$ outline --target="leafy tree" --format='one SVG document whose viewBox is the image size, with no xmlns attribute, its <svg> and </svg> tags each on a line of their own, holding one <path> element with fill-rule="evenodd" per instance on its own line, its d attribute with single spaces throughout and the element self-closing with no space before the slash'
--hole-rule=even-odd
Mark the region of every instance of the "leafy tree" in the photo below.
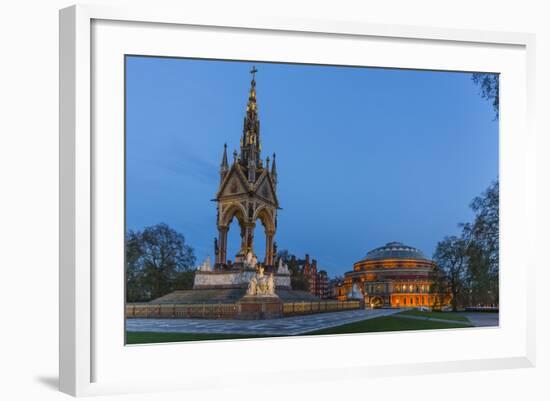
<svg viewBox="0 0 550 401">
<path fill-rule="evenodd" d="M 498 272 L 499 260 L 499 181 L 497 180 L 488 187 L 481 196 L 474 198 L 470 205 L 475 214 L 475 218 L 473 224 L 464 227 L 467 232 L 478 245 L 483 249 L 486 254 L 490 268 L 494 272 Z"/>
<path fill-rule="evenodd" d="M 194 284 L 195 272 L 195 270 L 188 270 L 190 271 L 185 271 L 177 273 L 177 274 L 174 281 L 174 289 L 177 290 L 183 290 L 192 289 Z"/>
<path fill-rule="evenodd" d="M 285 249 L 280 249 L 276 254 L 275 260 L 276 258 L 277 262 L 279 259 L 283 259 L 284 262 L 288 263 L 293 255 L 291 255 L 289 251 Z"/>
<path fill-rule="evenodd" d="M 495 113 L 495 117 L 498 118 L 499 114 L 499 74 L 481 73 L 473 73 L 472 78 L 473 82 L 480 87 L 481 93 L 482 98 L 491 101 Z"/>
<path fill-rule="evenodd" d="M 291 285 L 293 290 L 309 291 L 310 287 L 309 279 L 305 276 L 302 274 L 298 274 L 292 275 L 291 273 Z"/>
<path fill-rule="evenodd" d="M 483 194 L 475 198 L 470 205 L 475 214 L 473 223 L 463 224 L 463 237 L 468 241 L 468 256 L 469 260 L 468 277 L 472 304 L 498 304 L 499 248 L 499 182 L 495 181 Z"/>
<path fill-rule="evenodd" d="M 140 247 L 140 235 L 133 231 L 129 231 L 126 236 L 126 297 L 128 301 L 142 301 L 150 298 L 150 294 L 147 293 L 146 283 L 144 281 L 143 272 L 141 268 L 139 259 L 141 254 Z"/>
<path fill-rule="evenodd" d="M 460 224 L 462 232 L 460 237 L 447 237 L 437 245 L 434 260 L 444 274 L 440 277 L 445 281 L 436 282 L 434 290 L 441 290 L 446 284 L 453 297 L 452 305 L 455 310 L 460 306 L 467 305 L 499 305 L 499 183 L 497 179 L 481 195 L 474 198 L 470 205 L 475 214 L 473 222 Z"/>
<path fill-rule="evenodd" d="M 158 224 L 147 228 L 142 231 L 128 231 L 126 239 L 127 301 L 144 301 L 156 298 L 174 290 L 176 286 L 189 282 L 189 273 L 195 262 L 194 250 L 185 244 L 185 237 L 165 224 Z"/>
<path fill-rule="evenodd" d="M 446 274 L 438 265 L 431 274 L 432 284 L 429 291 L 431 295 L 432 293 L 435 301 L 434 304 L 434 308 L 439 309 L 445 305 L 446 300 L 447 296 L 450 292 L 449 283 Z"/>
<path fill-rule="evenodd" d="M 453 311 L 457 310 L 459 305 L 462 304 L 463 292 L 465 285 L 467 274 L 467 244 L 464 239 L 454 236 L 448 236 L 438 243 L 434 255 L 434 261 L 444 274 L 450 292 L 452 296 L 451 302 Z M 442 286 L 441 281 L 437 285 Z"/>
</svg>

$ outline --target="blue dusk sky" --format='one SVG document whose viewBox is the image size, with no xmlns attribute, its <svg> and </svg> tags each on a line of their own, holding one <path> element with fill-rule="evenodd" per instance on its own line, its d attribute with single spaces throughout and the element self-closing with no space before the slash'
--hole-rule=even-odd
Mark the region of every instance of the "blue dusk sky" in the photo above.
<svg viewBox="0 0 550 401">
<path fill-rule="evenodd" d="M 419 248 L 430 258 L 438 242 L 445 236 L 459 233 L 458 223 L 472 220 L 469 202 L 498 178 L 498 124 L 490 103 L 482 98 L 469 73 L 343 67 L 128 56 L 126 60 L 126 228 L 136 230 L 162 222 L 181 232 L 195 251 L 198 264 L 209 254 L 213 259 L 213 239 L 217 235 L 215 194 L 219 184 L 219 170 L 224 142 L 228 145 L 229 160 L 239 146 L 251 77 L 249 70 L 257 65 L 257 94 L 261 126 L 262 158 L 277 154 L 279 211 L 276 238 L 279 250 L 286 249 L 302 258 L 307 252 L 332 276 L 342 274 L 370 250 L 391 241 L 398 241 Z M 229 232 L 228 258 L 233 260 L 240 242 L 238 224 L 234 219 Z M 255 250 L 262 261 L 265 253 L 265 236 L 258 220 L 255 232 Z"/>
</svg>

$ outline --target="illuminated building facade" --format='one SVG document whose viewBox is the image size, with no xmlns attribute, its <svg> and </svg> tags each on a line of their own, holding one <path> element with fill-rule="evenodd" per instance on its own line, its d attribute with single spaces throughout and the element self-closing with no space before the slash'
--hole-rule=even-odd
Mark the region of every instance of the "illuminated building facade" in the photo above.
<svg viewBox="0 0 550 401">
<path fill-rule="evenodd" d="M 450 295 L 438 293 L 434 281 L 437 271 L 435 263 L 424 256 L 420 250 L 403 244 L 399 242 L 390 242 L 384 246 L 374 249 L 367 253 L 366 257 L 355 263 L 352 271 L 345 273 L 342 292 L 350 297 L 354 287 L 360 289 L 364 297 L 366 305 L 373 307 L 384 307 L 401 308 L 425 306 L 430 307 L 437 305 L 448 304 L 450 300 Z"/>
</svg>

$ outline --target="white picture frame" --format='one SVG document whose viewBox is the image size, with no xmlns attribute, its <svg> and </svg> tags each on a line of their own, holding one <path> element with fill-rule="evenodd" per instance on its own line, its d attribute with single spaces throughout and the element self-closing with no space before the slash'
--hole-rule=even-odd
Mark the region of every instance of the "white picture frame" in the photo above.
<svg viewBox="0 0 550 401">
<path fill-rule="evenodd" d="M 245 385 L 239 378 L 246 374 L 251 380 L 266 374 L 285 380 L 317 380 L 403 374 L 460 371 L 535 366 L 534 271 L 537 261 L 533 260 L 535 239 L 535 135 L 532 125 L 534 105 L 534 35 L 529 34 L 373 24 L 355 21 L 302 20 L 244 15 L 212 16 L 186 13 L 185 8 L 168 10 L 152 7 L 113 8 L 106 6 L 78 5 L 60 11 L 60 390 L 69 394 L 81 395 L 186 389 Z M 299 56 L 305 61 L 331 62 L 364 65 L 366 61 L 350 51 L 355 46 L 368 46 L 370 56 L 369 66 L 457 70 L 466 68 L 455 59 L 461 53 L 468 69 L 503 73 L 501 96 L 501 262 L 501 325 L 497 328 L 457 330 L 441 332 L 370 334 L 213 342 L 127 347 L 121 341 L 120 322 L 124 320 L 123 308 L 119 308 L 123 293 L 122 274 L 102 271 L 97 261 L 120 260 L 122 237 L 109 237 L 113 248 L 106 250 L 98 236 L 108 220 L 120 224 L 120 203 L 113 207 L 105 199 L 121 199 L 108 188 L 122 190 L 120 170 L 120 115 L 121 101 L 120 70 L 113 69 L 124 53 L 187 56 L 215 54 L 220 58 L 272 60 L 282 61 L 277 45 L 289 39 L 303 44 L 314 43 L 310 55 L 286 46 L 288 62 Z M 355 349 L 364 341 L 382 343 L 399 339 L 394 355 L 384 355 L 373 350 L 356 351 L 354 360 L 338 365 L 330 362 L 331 351 Z M 435 344 L 453 340 L 460 343 L 454 350 L 439 349 L 438 354 L 422 357 L 406 347 L 409 342 Z M 273 364 L 247 369 L 246 356 L 267 352 Z M 177 35 L 194 35 L 201 47 L 182 49 L 177 43 Z M 265 53 L 253 48 L 255 34 L 269 45 Z M 245 49 L 230 48 L 236 36 L 250 45 Z M 329 54 L 313 53 L 321 42 L 334 51 Z M 288 367 L 280 356 L 290 351 L 296 358 Z M 319 346 L 331 350 L 321 358 L 314 357 Z M 194 366 L 186 366 L 178 357 L 183 351 Z M 522 270 L 511 280 L 513 269 L 521 262 Z M 211 362 L 215 354 L 224 356 L 213 368 Z M 107 130 L 112 133 L 113 143 L 101 136 Z M 225 375 L 219 374 L 231 364 L 235 371 Z M 166 361 L 166 370 L 158 369 L 158 361 Z M 505 297 L 513 290 L 516 297 L 513 302 Z M 118 171 L 106 179 L 105 170 Z M 387 50 L 403 44 L 400 52 Z M 418 52 L 426 52 L 423 60 L 418 59 Z M 224 38 L 223 49 L 215 42 Z M 333 46 L 338 39 L 340 50 Z M 431 57 L 437 51 L 438 61 Z M 101 300 L 96 294 L 100 286 Z M 104 114 L 107 109 L 116 114 Z"/>
</svg>

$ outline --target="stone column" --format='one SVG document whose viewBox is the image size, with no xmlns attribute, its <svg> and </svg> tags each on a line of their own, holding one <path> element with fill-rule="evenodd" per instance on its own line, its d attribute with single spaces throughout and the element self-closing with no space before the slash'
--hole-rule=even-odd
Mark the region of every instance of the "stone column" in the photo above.
<svg viewBox="0 0 550 401">
<path fill-rule="evenodd" d="M 265 264 L 268 266 L 273 266 L 273 261 L 274 257 L 273 252 L 273 246 L 274 232 L 268 231 L 266 231 L 266 249 Z"/>
<path fill-rule="evenodd" d="M 246 257 L 247 238 L 248 234 L 247 233 L 247 227 L 244 225 L 239 225 L 240 229 L 241 240 L 240 251 L 238 252 L 243 252 L 245 255 Z"/>
<path fill-rule="evenodd" d="M 223 265 L 227 264 L 227 239 L 228 227 L 222 227 L 219 227 L 219 263 Z"/>
<path fill-rule="evenodd" d="M 250 250 L 254 254 L 254 234 L 255 224 L 249 224 L 244 225 L 241 229 L 241 249 L 244 253 L 245 257 Z"/>
</svg>

